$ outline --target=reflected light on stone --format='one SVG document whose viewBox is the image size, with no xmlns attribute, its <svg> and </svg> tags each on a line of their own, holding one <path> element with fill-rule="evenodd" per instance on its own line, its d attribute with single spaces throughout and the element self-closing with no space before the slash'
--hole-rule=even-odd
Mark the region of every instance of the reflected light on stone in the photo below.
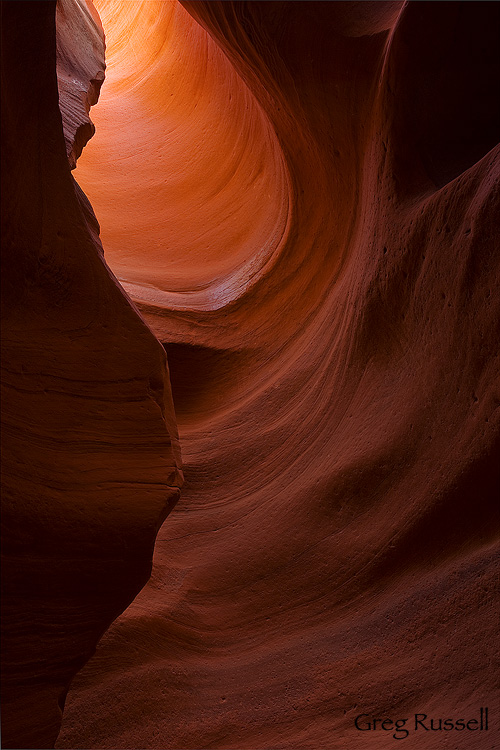
<svg viewBox="0 0 500 750">
<path fill-rule="evenodd" d="M 133 298 L 173 309 L 213 310 L 228 304 L 254 283 L 276 253 L 286 230 L 288 211 L 288 190 L 286 172 L 275 134 L 255 98 L 211 38 L 176 1 L 124 2 L 120 0 L 99 0 L 95 3 L 105 29 L 107 70 L 98 105 L 90 112 L 97 131 L 79 161 L 75 176 L 90 199 L 101 226 L 101 236 L 107 262 Z"/>
</svg>

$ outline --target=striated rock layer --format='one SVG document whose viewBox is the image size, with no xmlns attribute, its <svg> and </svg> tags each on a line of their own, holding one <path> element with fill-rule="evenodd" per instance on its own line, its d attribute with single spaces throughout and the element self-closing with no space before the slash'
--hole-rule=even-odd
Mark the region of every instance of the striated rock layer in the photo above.
<svg viewBox="0 0 500 750">
<path fill-rule="evenodd" d="M 86 106 L 65 101 L 67 88 L 60 89 L 67 148 L 57 99 L 55 2 L 2 2 L 2 594 L 2 748 L 52 748 L 60 727 L 62 706 L 71 679 L 92 654 L 99 638 L 116 616 L 128 605 L 149 577 L 154 540 L 159 527 L 178 497 L 181 478 L 179 448 L 164 351 L 103 261 L 96 220 L 85 197 L 72 178 L 67 154 L 74 156 L 80 126 L 87 118 Z M 76 60 L 71 76 L 81 69 L 80 90 L 92 84 L 87 71 L 100 73 L 103 54 L 101 30 L 101 56 L 82 58 L 77 47 L 72 58 L 59 37 L 59 61 Z M 73 27 L 81 28 L 83 5 L 63 3 L 64 13 L 74 13 Z M 75 37 L 79 44 L 89 36 L 83 32 Z"/>
<path fill-rule="evenodd" d="M 76 172 L 99 217 L 107 260 L 167 351 L 186 476 L 183 499 L 157 536 L 152 579 L 104 635 L 95 655 L 73 680 L 57 748 L 224 748 L 256 750 L 386 750 L 394 736 L 383 730 L 360 732 L 354 725 L 356 715 L 397 719 L 423 713 L 435 718 L 474 719 L 485 705 L 494 714 L 499 420 L 498 365 L 498 212 L 499 206 L 498 3 L 196 1 L 182 3 L 98 1 L 107 37 L 108 79 L 95 112 L 96 136 L 83 153 Z M 143 371 L 156 344 L 117 286 L 105 296 L 99 278 L 111 278 L 94 253 L 79 252 L 77 289 L 66 286 L 65 318 L 58 307 L 44 331 L 59 337 L 63 319 L 84 315 L 91 289 L 103 305 L 88 338 L 120 348 L 108 363 L 110 383 Z M 126 394 L 121 462 L 114 458 L 115 480 L 125 482 L 135 465 L 143 482 L 159 445 L 138 446 L 131 436 L 157 434 L 149 424 L 137 433 L 141 379 L 133 395 Z M 407 742 L 424 750 L 494 747 L 494 723 L 487 732 L 414 732 Z M 24 350 L 38 340 L 24 320 L 12 336 Z M 41 357 L 51 357 L 46 336 L 28 372 L 47 372 Z M 95 499 L 101 491 L 102 451 L 99 471 L 85 477 Z M 103 535 L 121 527 L 111 512 L 99 518 Z M 66 277 L 52 268 L 45 283 L 59 286 Z M 116 329 L 99 339 L 106 313 Z M 140 515 L 146 504 L 133 501 L 126 508 Z M 41 486 L 54 486 L 48 466 Z M 175 464 L 167 453 L 159 472 Z M 75 604 L 75 628 L 85 621 Z M 78 367 L 98 366 L 86 356 Z M 19 280 L 31 269 L 16 266 Z M 82 527 L 82 545 L 93 534 Z M 86 614 L 98 611 L 93 599 Z"/>
<path fill-rule="evenodd" d="M 233 748 L 386 749 L 394 737 L 386 731 L 357 731 L 353 721 L 358 714 L 397 719 L 423 713 L 435 718 L 476 719 L 482 706 L 494 706 L 494 654 L 499 424 L 498 361 L 498 243 L 499 159 L 497 3 L 311 2 L 183 2 L 202 30 L 174 7 L 100 1 L 98 5 L 109 39 L 120 31 L 121 46 L 111 42 L 108 64 L 117 68 L 95 116 L 101 124 L 78 169 L 101 218 L 110 261 L 168 352 L 186 474 L 183 501 L 158 535 L 151 581 L 104 636 L 96 655 L 74 681 L 57 747 L 62 748 Z M 207 292 L 223 289 L 230 261 L 258 255 L 272 215 L 278 216 L 288 206 L 283 238 L 249 286 L 226 286 L 225 304 L 198 303 L 199 275 L 204 272 Z M 418 748 L 492 748 L 493 732 L 420 732 L 408 741 Z M 180 169 L 187 187 L 200 178 L 207 197 L 198 211 L 191 187 L 174 194 L 177 222 L 165 199 Z M 258 201 L 262 194 L 251 158 L 265 148 L 266 214 Z M 233 242 L 226 205 L 245 229 L 245 246 Z M 221 171 L 199 169 L 187 156 L 212 163 L 212 146 Z M 203 228 L 216 255 L 206 258 L 199 236 Z M 176 109 L 175 134 L 185 145 L 171 145 L 171 116 Z M 234 153 L 249 155 L 236 171 L 230 169 Z M 252 91 L 251 105 L 244 104 L 241 81 Z M 135 225 L 129 244 L 118 229 Z M 144 16 L 152 6 L 159 32 Z M 215 127 L 211 105 L 216 97 L 220 112 Z M 273 131 L 263 143 L 263 116 Z M 192 273 L 193 305 L 184 286 Z M 128 110 L 121 121 L 114 119 L 124 101 Z"/>
</svg>

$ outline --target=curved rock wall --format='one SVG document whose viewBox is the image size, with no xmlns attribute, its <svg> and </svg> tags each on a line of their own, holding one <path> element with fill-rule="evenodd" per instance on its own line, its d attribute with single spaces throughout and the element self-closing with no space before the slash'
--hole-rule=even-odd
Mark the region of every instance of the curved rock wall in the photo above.
<svg viewBox="0 0 500 750">
<path fill-rule="evenodd" d="M 236 132 L 249 132 L 264 111 L 281 149 L 288 180 L 269 194 L 276 215 L 284 201 L 289 207 L 285 240 L 256 282 L 220 309 L 178 308 L 171 299 L 126 286 L 168 351 L 186 473 L 183 501 L 159 534 L 151 582 L 105 636 L 96 655 L 75 681 L 58 747 L 239 748 L 387 748 L 387 732 L 358 732 L 353 721 L 359 713 L 397 718 L 421 712 L 434 717 L 474 718 L 493 698 L 492 648 L 494 628 L 493 587 L 495 564 L 498 426 L 497 280 L 498 136 L 496 29 L 498 6 L 468 3 L 183 2 L 184 7 L 205 28 L 253 94 L 258 107 L 221 110 L 219 128 L 226 129 L 228 149 Z M 183 107 L 182 85 L 165 84 L 162 50 L 153 63 L 135 71 L 163 98 L 171 87 Z M 163 114 L 138 93 L 129 140 Z M 153 226 L 173 239 L 164 246 L 166 264 L 182 256 L 173 243 L 192 228 L 179 213 L 179 226 Z M 245 208 L 246 194 L 228 178 L 222 187 L 206 173 L 205 185 L 232 193 L 235 211 Z M 144 247 L 130 264 L 147 270 L 153 286 L 164 281 Z M 203 71 L 211 64 L 208 45 L 188 48 L 192 66 Z M 417 737 L 420 748 L 444 748 L 442 732 Z M 206 107 L 203 89 L 197 89 L 197 130 L 202 134 Z M 89 190 L 102 181 L 96 137 Z M 224 93 L 235 85 L 233 73 L 224 66 L 218 84 Z M 213 213 L 210 227 L 225 247 L 225 227 Z M 470 734 L 453 733 L 452 747 L 469 747 Z M 141 156 L 132 145 L 127 154 L 135 175 Z M 476 734 L 475 747 L 490 748 L 490 734 Z M 187 141 L 196 130 L 191 115 L 186 121 Z M 186 279 L 194 265 L 186 252 Z M 125 24 L 130 5 L 119 8 Z M 229 157 L 219 141 L 221 163 Z"/>
<path fill-rule="evenodd" d="M 76 171 L 100 218 L 106 258 L 168 353 L 186 479 L 182 500 L 157 536 L 152 578 L 127 610 L 109 627 L 92 659 L 72 683 L 57 748 L 337 748 L 385 750 L 393 738 L 385 731 L 359 732 L 355 716 L 473 718 L 494 701 L 494 656 L 499 424 L 497 223 L 499 195 L 497 4 L 465 2 L 229 2 L 139 3 L 100 0 L 98 6 L 108 38 L 108 78 L 93 118 L 98 129 Z M 470 732 L 420 733 L 417 745 L 425 750 L 470 747 Z M 473 747 L 490 750 L 492 733 L 476 732 Z"/>
<path fill-rule="evenodd" d="M 97 130 L 96 137 L 79 162 L 78 179 L 85 188 L 101 224 L 106 257 L 127 290 L 135 297 L 159 303 L 162 309 L 208 311 L 226 306 L 256 282 L 277 252 L 286 228 L 288 209 L 287 175 L 274 132 L 256 101 L 214 41 L 177 2 L 153 0 L 123 4 L 120 0 L 97 4 L 108 31 L 106 57 L 108 67 L 105 99 L 93 113 Z"/>
</svg>

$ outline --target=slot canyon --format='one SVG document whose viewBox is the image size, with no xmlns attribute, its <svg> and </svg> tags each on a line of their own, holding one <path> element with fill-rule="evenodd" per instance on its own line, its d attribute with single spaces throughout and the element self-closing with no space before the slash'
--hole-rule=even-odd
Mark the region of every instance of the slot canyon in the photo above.
<svg viewBox="0 0 500 750">
<path fill-rule="evenodd" d="M 2 0 L 2 747 L 137 750 L 384 750 L 403 738 L 410 750 L 493 750 L 498 733 L 498 553 L 500 425 L 499 329 L 500 233 L 500 6 L 499 2 L 382 0 Z"/>
</svg>

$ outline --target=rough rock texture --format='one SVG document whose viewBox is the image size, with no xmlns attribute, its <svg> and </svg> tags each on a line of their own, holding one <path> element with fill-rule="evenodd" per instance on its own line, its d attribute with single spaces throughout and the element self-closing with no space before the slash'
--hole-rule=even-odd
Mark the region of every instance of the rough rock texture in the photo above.
<svg viewBox="0 0 500 750">
<path fill-rule="evenodd" d="M 57 0 L 56 11 L 57 73 L 59 96 L 59 105 L 63 120 L 63 128 L 69 162 L 72 169 L 76 168 L 76 163 L 85 145 L 95 132 L 95 128 L 89 116 L 90 108 L 97 103 L 101 86 L 105 76 L 105 51 L 104 34 L 99 17 L 90 1 L 84 0 Z"/>
<path fill-rule="evenodd" d="M 482 706 L 494 707 L 498 510 L 499 393 L 498 388 L 499 251 L 498 3 L 185 1 L 192 20 L 173 3 L 98 1 L 108 40 L 108 80 L 93 118 L 98 132 L 83 154 L 77 172 L 102 224 L 106 256 L 168 352 L 186 479 L 182 501 L 158 534 L 151 581 L 104 635 L 95 655 L 72 682 L 57 748 L 225 748 L 235 750 L 386 750 L 395 740 L 387 731 L 358 732 L 354 716 L 476 718 Z M 423 732 L 407 740 L 412 750 L 492 750 L 498 723 L 488 732 Z M 129 319 L 123 323 L 124 349 L 146 361 L 128 336 Z M 130 445 L 127 469 L 137 449 Z"/>
<path fill-rule="evenodd" d="M 103 262 L 93 213 L 70 173 L 57 99 L 55 2 L 7 2 L 2 4 L 2 575 L 2 748 L 52 748 L 59 729 L 66 691 L 74 674 L 92 654 L 96 643 L 113 619 L 127 606 L 149 577 L 154 540 L 159 526 L 179 496 L 180 456 L 164 351 Z"/>
</svg>

